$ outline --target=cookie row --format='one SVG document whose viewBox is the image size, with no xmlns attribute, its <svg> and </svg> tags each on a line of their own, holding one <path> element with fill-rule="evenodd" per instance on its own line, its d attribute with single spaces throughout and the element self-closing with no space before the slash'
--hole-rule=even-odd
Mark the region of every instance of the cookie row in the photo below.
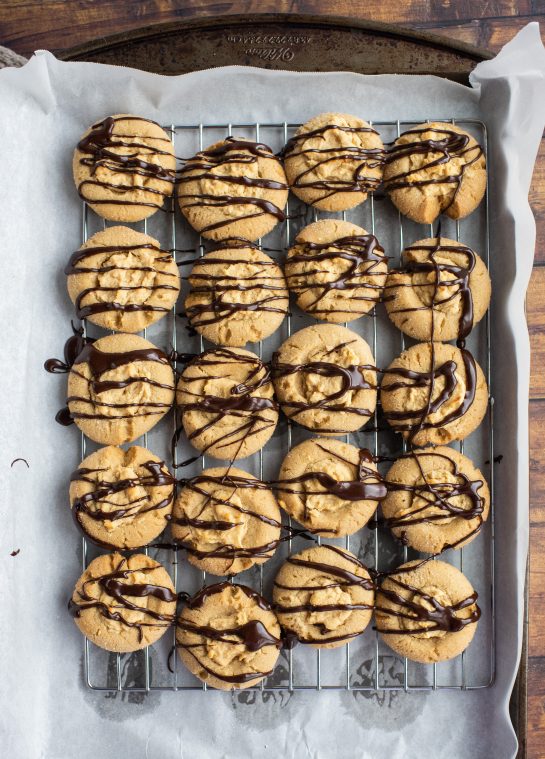
<svg viewBox="0 0 545 759">
<path fill-rule="evenodd" d="M 143 554 L 126 557 L 119 554 L 102 555 L 93 561 L 78 580 L 69 607 L 79 630 L 95 644 L 109 651 L 126 652 L 138 650 L 157 641 L 170 626 L 176 625 L 176 644 L 181 660 L 194 675 L 211 686 L 226 690 L 252 687 L 272 673 L 282 647 L 291 647 L 297 642 L 320 648 L 334 648 L 344 645 L 365 631 L 375 612 L 376 628 L 394 651 L 413 660 L 427 663 L 447 660 L 460 654 L 470 643 L 475 633 L 480 612 L 472 586 L 459 570 L 441 561 L 412 561 L 381 577 L 378 587 L 365 566 L 349 551 L 328 545 L 314 547 L 288 557 L 274 580 L 272 605 L 258 593 L 246 586 L 224 582 L 204 587 L 192 597 L 184 593 L 179 595 L 185 606 L 177 618 L 176 608 L 178 596 L 167 572 L 158 562 Z"/>
<path fill-rule="evenodd" d="M 172 195 L 176 185 L 180 208 L 192 227 L 205 237 L 216 240 L 237 236 L 256 241 L 284 219 L 289 188 L 303 201 L 323 211 L 343 211 L 357 206 L 382 184 L 401 213 L 420 223 L 432 223 L 442 212 L 457 220 L 472 212 L 482 200 L 486 186 L 486 164 L 483 149 L 469 133 L 451 124 L 435 122 L 412 127 L 399 136 L 391 145 L 385 146 L 376 130 L 363 120 L 351 115 L 328 113 L 315 117 L 299 128 L 277 157 L 266 144 L 239 137 L 229 137 L 200 151 L 192 158 L 182 160 L 182 169 L 177 169 L 172 140 L 157 123 L 134 115 L 120 114 L 108 117 L 89 128 L 78 143 L 73 160 L 74 179 L 80 196 L 102 217 L 113 221 L 132 222 L 148 218 Z"/>
<path fill-rule="evenodd" d="M 348 322 L 367 313 L 382 299 L 392 321 L 402 332 L 416 339 L 446 341 L 466 338 L 475 324 L 481 320 L 489 306 L 491 291 L 489 274 L 481 258 L 463 243 L 440 236 L 414 242 L 403 251 L 403 266 L 389 271 L 384 250 L 375 236 L 351 222 L 328 219 L 310 224 L 299 233 L 287 255 L 284 272 L 267 254 L 244 239 L 225 240 L 221 246 L 196 259 L 182 262 L 193 266 L 187 278 L 191 288 L 184 305 L 189 324 L 212 343 L 233 347 L 244 347 L 247 342 L 257 342 L 273 334 L 280 326 L 288 311 L 288 291 L 293 293 L 300 308 L 314 317 L 332 323 Z M 115 226 L 96 233 L 72 255 L 66 269 L 68 290 L 79 318 L 88 320 L 104 328 L 125 332 L 139 332 L 158 320 L 171 310 L 179 296 L 180 280 L 177 267 L 169 251 L 162 250 L 156 239 L 126 227 Z"/>
<path fill-rule="evenodd" d="M 82 341 L 81 349 L 66 365 L 56 360 L 46 362 L 50 371 L 68 371 L 67 419 L 62 422 L 74 422 L 93 441 L 107 445 L 131 442 L 152 428 L 176 402 L 187 439 L 199 452 L 230 461 L 246 457 L 261 449 L 272 436 L 279 418 L 279 408 L 291 420 L 312 431 L 334 436 L 357 431 L 373 416 L 377 404 L 378 372 L 371 350 L 363 337 L 340 325 L 314 325 L 292 334 L 277 350 L 269 366 L 251 352 L 242 349 L 218 347 L 196 355 L 181 355 L 174 357 L 184 365 L 176 385 L 170 357 L 142 337 L 126 334 L 109 335 L 94 341 Z M 469 350 L 444 343 L 418 343 L 405 351 L 384 370 L 380 389 L 382 410 L 388 423 L 413 445 L 438 444 L 464 439 L 479 426 L 486 412 L 489 391 L 482 371 Z"/>
<path fill-rule="evenodd" d="M 396 460 L 383 480 L 369 451 L 334 439 L 315 437 L 290 449 L 280 468 L 277 480 L 266 483 L 234 466 L 206 468 L 199 475 L 179 480 L 180 490 L 174 501 L 175 480 L 163 461 L 144 448 L 135 445 L 126 451 L 114 446 L 104 447 L 86 457 L 70 478 L 70 503 L 76 523 L 90 539 L 106 548 L 133 549 L 149 545 L 170 524 L 174 544 L 186 550 L 191 563 L 202 570 L 217 576 L 235 575 L 271 558 L 281 542 L 300 532 L 282 526 L 279 506 L 308 532 L 329 538 L 351 535 L 370 522 L 380 502 L 383 518 L 372 521 L 371 527 L 387 526 L 399 540 L 419 551 L 436 554 L 466 545 L 478 534 L 490 511 L 490 493 L 484 476 L 466 456 L 449 447 L 410 450 Z"/>
</svg>

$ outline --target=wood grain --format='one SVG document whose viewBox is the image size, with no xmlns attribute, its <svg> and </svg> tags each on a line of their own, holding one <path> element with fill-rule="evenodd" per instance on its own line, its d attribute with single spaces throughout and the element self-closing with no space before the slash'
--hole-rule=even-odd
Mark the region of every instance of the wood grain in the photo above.
<svg viewBox="0 0 545 759">
<path fill-rule="evenodd" d="M 542 36 L 545 37 L 545 0 L 443 0 L 439 3 L 428 0 L 368 0 L 364 3 L 359 0 L 241 0 L 235 2 L 214 2 L 210 0 L 149 0 L 143 1 L 117 0 L 4 0 L 0 5 L 0 42 L 27 56 L 35 49 L 44 48 L 58 51 L 98 37 L 190 16 L 284 12 L 339 15 L 403 25 L 428 31 L 495 51 L 531 20 L 542 21 Z M 543 759 L 545 755 L 545 595 L 545 141 L 542 141 L 529 199 L 537 222 L 536 264 L 528 292 L 527 313 L 532 349 L 532 363 L 530 415 L 530 599 L 528 697 L 528 730 L 527 759 Z"/>
</svg>

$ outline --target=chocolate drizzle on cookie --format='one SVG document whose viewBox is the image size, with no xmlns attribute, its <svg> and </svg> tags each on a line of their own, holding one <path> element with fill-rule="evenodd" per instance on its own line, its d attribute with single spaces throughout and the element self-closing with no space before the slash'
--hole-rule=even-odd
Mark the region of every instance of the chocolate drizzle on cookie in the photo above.
<svg viewBox="0 0 545 759">
<path fill-rule="evenodd" d="M 203 454 L 212 448 L 219 453 L 223 448 L 238 445 L 240 449 L 248 439 L 276 425 L 276 412 L 274 419 L 264 413 L 268 411 L 278 412 L 278 404 L 273 398 L 261 397 L 255 393 L 271 384 L 270 370 L 257 356 L 240 353 L 221 347 L 203 352 L 188 363 L 180 379 L 183 389 L 178 386 L 178 393 L 191 398 L 177 403 L 183 418 L 185 414 L 195 411 L 206 415 L 206 421 L 187 435 L 190 441 L 196 440 L 203 433 L 213 429 L 218 425 L 217 435 L 200 450 Z M 200 383 L 223 378 L 230 364 L 246 365 L 247 373 L 244 381 L 232 386 L 225 397 L 209 394 L 203 390 L 191 389 Z M 226 416 L 240 420 L 236 427 L 225 432 L 221 432 L 220 423 Z M 197 373 L 192 377 L 188 372 L 189 368 L 198 369 Z"/>
<path fill-rule="evenodd" d="M 237 314 L 263 312 L 286 314 L 288 309 L 288 301 L 284 278 L 277 264 L 270 259 L 260 259 L 255 260 L 250 257 L 236 256 L 222 257 L 213 255 L 222 250 L 229 250 L 230 244 L 224 244 L 216 248 L 204 257 L 197 259 L 189 277 L 191 286 L 190 303 L 186 303 L 186 315 L 191 325 L 197 329 L 220 323 Z M 252 244 L 246 241 L 228 240 L 235 249 L 253 248 Z M 232 268 L 238 265 L 248 267 L 250 271 L 246 274 L 235 273 Z M 212 269 L 216 266 L 224 267 L 225 271 L 217 273 Z M 240 300 L 234 299 L 240 293 Z"/>
<path fill-rule="evenodd" d="M 372 127 L 353 127 L 334 124 L 328 124 L 316 129 L 298 134 L 290 138 L 281 152 L 284 161 L 301 158 L 311 164 L 297 173 L 291 182 L 291 187 L 300 190 L 323 190 L 323 194 L 314 200 L 314 203 L 328 199 L 339 193 L 365 193 L 376 190 L 380 183 L 386 154 L 383 148 L 366 148 L 362 145 L 335 145 L 331 147 L 311 147 L 306 145 L 307 140 L 315 138 L 323 139 L 326 145 L 328 132 L 338 132 L 357 135 L 378 134 Z M 353 169 L 349 178 L 335 178 L 336 164 L 348 164 L 353 162 Z"/>
<path fill-rule="evenodd" d="M 63 272 L 68 276 L 90 274 L 97 274 L 96 282 L 78 293 L 75 302 L 77 317 L 83 319 L 99 314 L 110 312 L 131 313 L 140 311 L 166 313 L 172 309 L 147 303 L 147 299 L 142 302 L 133 302 L 121 303 L 114 300 L 102 299 L 100 293 L 138 292 L 141 300 L 142 291 L 148 291 L 148 299 L 155 291 L 178 291 L 177 275 L 155 265 L 170 264 L 173 260 L 170 253 L 151 243 L 134 244 L 128 245 L 116 245 L 85 247 L 73 253 Z M 166 277 L 172 277 L 175 284 L 164 283 L 147 285 L 142 282 L 134 285 L 117 284 L 113 286 L 100 285 L 100 277 L 114 271 L 119 278 L 123 277 L 122 272 L 154 273 Z M 153 266 L 139 265 L 131 266 L 112 263 L 111 255 L 136 253 L 143 250 L 151 252 L 154 258 Z M 98 265 L 90 265 L 88 260 L 97 255 L 108 256 Z"/>
<path fill-rule="evenodd" d="M 476 623 L 480 619 L 481 611 L 476 602 L 478 595 L 476 591 L 466 598 L 454 604 L 443 604 L 435 597 L 401 580 L 395 576 L 399 571 L 388 577 L 388 581 L 407 593 L 407 596 L 397 590 L 386 588 L 382 584 L 378 593 L 391 603 L 392 607 L 376 605 L 376 611 L 384 615 L 414 622 L 414 626 L 407 627 L 401 626 L 394 628 L 376 626 L 377 631 L 383 634 L 411 635 L 439 631 L 450 633 L 458 632 L 469 625 Z M 458 616 L 457 612 L 471 607 L 469 615 L 464 617 Z M 413 566 L 404 568 L 408 572 L 417 568 Z"/>
<path fill-rule="evenodd" d="M 444 211 L 452 205 L 459 192 L 464 174 L 468 167 L 477 162 L 483 154 L 483 148 L 477 143 L 472 145 L 469 135 L 444 127 L 426 125 L 408 130 L 401 136 L 410 135 L 415 137 L 408 142 L 400 142 L 398 138 L 388 149 L 385 160 L 386 165 L 418 155 L 425 156 L 424 161 L 405 171 L 401 171 L 384 179 L 385 190 L 389 193 L 406 188 L 446 184 L 455 185 L 454 190 Z M 456 159 L 461 159 L 460 167 L 454 167 L 454 173 L 419 180 L 416 176 L 447 164 Z M 435 136 L 425 139 L 421 136 L 430 132 Z"/>
<path fill-rule="evenodd" d="M 430 340 L 435 339 L 434 314 L 441 311 L 444 306 L 451 303 L 455 306 L 458 299 L 460 303 L 460 313 L 458 331 L 458 341 L 464 341 L 473 328 L 474 317 L 473 300 L 469 280 L 476 263 L 476 256 L 471 249 L 460 243 L 442 243 L 439 231 L 434 243 L 413 245 L 406 248 L 406 253 L 422 251 L 427 252 L 427 260 L 421 261 L 409 260 L 400 269 L 394 270 L 390 274 L 408 275 L 409 280 L 385 286 L 385 300 L 394 299 L 396 295 L 390 295 L 388 291 L 403 288 L 418 288 L 431 290 L 430 304 L 396 309 L 390 313 L 431 312 Z M 452 263 L 440 263 L 435 257 L 442 252 L 460 254 L 466 257 L 467 262 L 465 266 Z M 433 274 L 432 282 L 416 282 L 416 276 L 420 274 L 426 275 Z M 440 295 L 440 288 L 448 288 L 446 294 Z"/>
<path fill-rule="evenodd" d="M 96 538 L 89 533 L 85 526 L 84 516 L 95 521 L 104 523 L 136 518 L 153 511 L 159 511 L 169 506 L 173 501 L 175 480 L 166 469 L 164 462 L 149 461 L 138 465 L 138 469 L 146 470 L 144 474 L 115 481 L 101 479 L 101 473 L 108 469 L 79 468 L 70 476 L 70 481 L 88 483 L 93 489 L 75 498 L 72 504 L 72 512 L 77 525 L 96 543 Z M 135 488 L 143 488 L 147 491 L 142 495 L 135 497 L 131 500 L 129 496 L 126 503 L 120 504 L 110 499 Z M 158 487 L 170 487 L 170 493 L 156 503 L 152 503 L 153 493 L 148 491 Z M 100 545 L 111 546 L 101 542 Z"/>
<path fill-rule="evenodd" d="M 159 208 L 163 205 L 164 199 L 172 194 L 172 186 L 176 180 L 176 170 L 162 167 L 160 161 L 162 156 L 172 157 L 172 152 L 155 146 L 151 143 L 163 142 L 171 145 L 170 138 L 150 135 L 139 137 L 135 135 L 116 133 L 115 128 L 118 122 L 128 121 L 150 123 L 156 123 L 143 118 L 132 116 L 110 116 L 92 126 L 90 132 L 79 141 L 77 148 L 81 154 L 79 161 L 80 165 L 88 167 L 91 177 L 80 182 L 77 188 L 81 198 L 93 205 L 127 205 Z M 120 197 L 116 198 L 101 197 L 95 199 L 86 194 L 86 187 L 99 187 Z M 149 187 L 149 181 L 161 181 L 167 185 L 164 189 Z M 116 175 L 126 176 L 128 181 L 113 181 Z M 145 199 L 131 199 L 131 195 L 145 194 Z M 98 168 L 103 169 L 100 180 L 96 178 Z M 141 184 L 134 181 L 135 177 L 142 177 Z M 107 180 L 108 172 L 113 177 Z"/>
<path fill-rule="evenodd" d="M 274 583 L 275 588 L 282 590 L 309 594 L 307 601 L 303 604 L 287 605 L 276 603 L 274 607 L 275 611 L 281 615 L 298 614 L 310 614 L 345 611 L 373 610 L 373 603 L 346 603 L 318 604 L 311 602 L 311 593 L 335 588 L 343 590 L 355 586 L 371 592 L 375 591 L 375 584 L 368 574 L 367 568 L 355 557 L 332 545 L 322 545 L 321 548 L 337 554 L 358 568 L 364 570 L 367 576 L 363 577 L 343 567 L 339 567 L 329 563 L 291 556 L 286 560 L 288 564 L 305 567 L 331 579 L 327 584 L 303 585 L 297 586 L 281 584 L 277 578 Z M 313 623 L 318 629 L 320 637 L 301 637 L 292 629 L 288 630 L 292 636 L 296 636 L 300 643 L 329 643 L 345 641 L 360 634 L 364 630 L 330 636 L 330 631 L 324 624 Z M 280 619 L 283 625 L 289 627 L 284 619 Z"/>
<path fill-rule="evenodd" d="M 195 635 L 200 639 L 195 642 L 181 642 L 177 636 L 176 648 L 186 651 L 199 664 L 199 669 L 224 682 L 234 685 L 241 685 L 270 675 L 271 671 L 262 672 L 249 670 L 230 675 L 213 668 L 202 660 L 207 656 L 206 648 L 212 643 L 243 646 L 246 652 L 254 654 L 269 646 L 281 648 L 282 640 L 271 633 L 262 621 L 254 619 L 233 627 L 219 629 L 210 625 L 198 625 L 182 616 L 177 620 L 177 629 L 183 634 Z M 186 605 L 190 610 L 201 609 L 209 599 L 229 588 L 236 588 L 242 592 L 261 609 L 272 613 L 271 607 L 261 595 L 247 586 L 222 582 L 201 589 L 196 595 L 186 598 Z"/>
<path fill-rule="evenodd" d="M 143 638 L 143 628 L 148 627 L 170 627 L 176 619 L 174 614 L 161 613 L 135 603 L 130 599 L 137 598 L 153 597 L 165 603 L 176 603 L 177 595 L 170 588 L 156 584 L 123 582 L 130 579 L 135 573 L 144 574 L 153 573 L 158 567 L 145 567 L 129 570 L 126 557 L 122 557 L 115 570 L 106 574 L 84 580 L 80 589 L 75 591 L 74 596 L 69 602 L 68 608 L 73 617 L 78 618 L 87 610 L 96 608 L 101 615 L 109 620 L 120 622 L 123 626 L 137 629 L 139 643 Z M 132 622 L 123 615 L 123 611 L 134 611 L 142 614 L 147 621 Z M 99 593 L 108 595 L 113 601 L 100 600 L 94 596 L 91 589 L 93 585 L 98 586 Z"/>
<path fill-rule="evenodd" d="M 386 271 L 377 267 L 386 262 L 383 249 L 373 234 L 358 235 L 354 234 L 330 242 L 318 243 L 297 240 L 286 262 L 286 277 L 289 288 L 300 299 L 308 292 L 316 291 L 316 297 L 309 303 L 304 305 L 304 310 L 318 317 L 336 313 L 347 313 L 342 307 L 342 302 L 336 307 L 323 302 L 326 297 L 335 291 L 350 291 L 350 305 L 359 300 L 363 302 L 361 309 L 352 309 L 353 317 L 366 312 L 370 309 L 364 304 L 377 302 L 383 289 Z M 319 279 L 324 275 L 328 275 L 328 281 L 323 282 Z M 336 268 L 340 269 L 338 274 L 332 274 Z"/>
<path fill-rule="evenodd" d="M 234 223 L 267 215 L 273 216 L 279 221 L 284 221 L 285 217 L 284 211 L 271 201 L 252 193 L 252 190 L 288 190 L 288 186 L 283 182 L 265 178 L 248 176 L 244 167 L 256 164 L 260 158 L 278 161 L 271 148 L 264 144 L 234 137 L 229 137 L 220 143 L 200 152 L 186 163 L 181 170 L 179 180 L 180 187 L 179 198 L 182 209 L 199 208 L 226 209 L 226 217 L 201 228 L 200 233 L 207 233 Z M 184 185 L 193 182 L 218 182 L 246 187 L 249 191 L 242 195 L 199 192 L 186 192 Z M 233 165 L 240 166 L 240 174 L 221 173 L 221 167 L 226 168 Z M 243 209 L 242 215 L 233 215 L 231 211 L 238 206 L 247 206 L 254 207 L 249 211 Z"/>
</svg>

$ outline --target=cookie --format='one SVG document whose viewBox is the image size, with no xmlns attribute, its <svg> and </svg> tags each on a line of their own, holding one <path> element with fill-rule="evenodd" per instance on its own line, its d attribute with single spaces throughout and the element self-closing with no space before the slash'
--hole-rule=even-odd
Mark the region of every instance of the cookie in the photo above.
<svg viewBox="0 0 545 759">
<path fill-rule="evenodd" d="M 382 180 L 385 153 L 383 143 L 378 133 L 365 121 L 352 115 L 333 113 L 324 113 L 315 117 L 299 128 L 283 149 L 284 162 L 290 188 L 297 197 L 316 208 L 327 211 L 343 211 L 354 207 L 365 201 L 369 192 L 376 190 Z"/>
<path fill-rule="evenodd" d="M 86 345 L 77 357 L 69 372 L 67 404 L 70 416 L 76 424 L 89 438 L 101 444 L 114 445 L 133 441 L 153 427 L 171 408 L 174 398 L 174 375 L 167 356 L 150 342 L 139 336 L 126 334 L 107 335 Z"/>
<path fill-rule="evenodd" d="M 120 222 L 134 222 L 147 218 L 163 206 L 165 199 L 172 195 L 176 176 L 176 163 L 172 141 L 167 134 L 157 123 L 141 117 L 125 114 L 116 114 L 94 124 L 85 133 L 77 145 L 73 159 L 73 176 L 79 195 L 102 218 Z"/>
<path fill-rule="evenodd" d="M 210 239 L 219 240 L 237 236 L 254 241 L 271 231 L 279 221 L 284 221 L 284 210 L 288 196 L 288 188 L 282 164 L 267 145 L 238 137 L 229 137 L 199 152 L 184 165 L 179 179 L 178 198 L 181 211 L 191 226 L 203 236 Z"/>
<path fill-rule="evenodd" d="M 169 251 L 162 250 L 156 239 L 127 227 L 116 226 L 107 228 L 92 236 L 71 257 L 65 270 L 69 295 L 75 305 L 78 319 L 86 319 L 105 329 L 132 333 L 141 331 L 171 311 L 177 299 L 180 287 L 178 269 Z"/>
<path fill-rule="evenodd" d="M 452 448 L 438 447 L 433 449 L 415 449 L 395 461 L 385 478 L 388 494 L 382 502 L 383 523 L 406 544 L 420 552 L 437 554 L 448 548 L 460 548 L 475 538 L 488 516 L 490 505 L 490 492 L 484 476 L 467 457 Z"/>
<path fill-rule="evenodd" d="M 422 663 L 432 663 L 454 658 L 467 648 L 474 636 L 480 616 L 480 610 L 476 603 L 477 595 L 467 578 L 455 567 L 442 561 L 423 561 L 416 560 L 403 565 L 384 579 L 377 591 L 376 608 L 376 628 L 390 648 L 403 657 Z"/>
<path fill-rule="evenodd" d="M 386 488 L 369 451 L 331 438 L 312 438 L 301 443 L 290 450 L 282 463 L 277 484 L 279 504 L 287 513 L 310 531 L 331 537 L 351 535 L 366 524 L 375 512 L 379 501 L 386 497 Z"/>
<path fill-rule="evenodd" d="M 470 352 L 446 343 L 418 343 L 404 351 L 384 372 L 381 388 L 381 403 L 384 414 L 389 424 L 413 445 L 441 444 L 464 439 L 480 425 L 486 413 L 488 402 L 488 390 L 484 374 Z"/>
<path fill-rule="evenodd" d="M 268 602 L 255 591 L 245 586 L 224 582 L 206 587 L 189 599 L 178 619 L 176 631 L 176 645 L 181 659 L 190 672 L 208 685 L 223 690 L 236 690 L 252 687 L 272 673 L 278 658 L 281 645 L 281 631 L 277 619 Z"/>
<path fill-rule="evenodd" d="M 186 481 L 176 500 L 172 516 L 172 535 L 176 543 L 187 550 L 189 561 L 199 568 L 214 575 L 233 575 L 266 561 L 274 554 L 280 539 L 281 519 L 279 507 L 271 490 L 262 481 L 239 469 L 231 466 L 207 469 Z"/>
<path fill-rule="evenodd" d="M 335 219 L 323 219 L 307 226 L 296 236 L 295 244 L 289 249 L 285 267 L 286 279 L 291 292 L 295 294 L 297 305 L 304 311 L 318 319 L 334 323 L 347 322 L 369 312 L 380 299 L 386 281 L 387 261 L 383 250 L 375 236 L 352 223 Z"/>
<path fill-rule="evenodd" d="M 278 420 L 278 406 L 273 396 L 273 389 L 269 369 L 254 353 L 238 348 L 215 348 L 196 356 L 184 369 L 177 384 L 176 400 L 181 413 L 181 422 L 191 444 L 200 452 L 222 460 L 233 460 L 247 457 L 261 449 L 273 434 Z"/>
<path fill-rule="evenodd" d="M 362 427 L 375 410 L 377 379 L 373 356 L 367 342 L 354 332 L 341 326 L 324 324 L 308 327 L 295 333 L 286 340 L 272 357 L 272 373 L 276 394 L 286 416 L 311 430 L 326 434 L 338 435 L 354 431 Z"/>
<path fill-rule="evenodd" d="M 125 558 L 119 552 L 100 556 L 93 560 L 78 580 L 69 605 L 69 609 L 78 628 L 94 644 L 108 651 L 117 652 L 133 652 L 156 642 L 175 622 L 177 596 L 170 575 L 157 561 L 143 554 L 135 554 Z"/>
<path fill-rule="evenodd" d="M 224 346 L 244 347 L 247 342 L 257 342 L 271 335 L 281 324 L 287 314 L 289 302 L 285 279 L 282 270 L 271 258 L 254 246 L 242 240 L 228 240 L 222 247 L 208 253 L 195 261 L 188 279 L 191 287 L 185 302 L 186 315 L 192 327 L 211 342 Z"/>
<path fill-rule="evenodd" d="M 112 446 L 102 448 L 86 457 L 71 477 L 69 496 L 73 515 L 79 527 L 95 542 L 108 548 L 131 549 L 145 546 L 160 535 L 167 525 L 173 504 L 175 480 L 162 460 L 143 447 L 134 446 L 126 450 Z"/>
<path fill-rule="evenodd" d="M 371 619 L 374 600 L 374 584 L 366 567 L 349 551 L 330 545 L 321 545 L 308 549 L 289 557 L 275 577 L 273 593 L 274 607 L 281 625 L 287 632 L 287 637 L 318 648 L 334 648 L 344 645 L 364 631 Z"/>
<path fill-rule="evenodd" d="M 436 341 L 464 340 L 485 314 L 489 306 L 491 294 L 491 283 L 489 273 L 482 259 L 465 244 L 443 237 L 418 240 L 403 251 L 402 268 L 390 271 L 385 288 L 385 302 L 387 313 L 394 324 L 405 334 L 415 339 L 427 341 L 432 339 Z"/>
<path fill-rule="evenodd" d="M 392 201 L 401 213 L 418 223 L 431 224 L 442 212 L 454 220 L 468 216 L 480 203 L 487 187 L 486 163 L 483 149 L 469 133 L 450 123 L 433 122 L 412 127 L 398 137 L 387 152 L 384 170 L 384 186 Z"/>
</svg>

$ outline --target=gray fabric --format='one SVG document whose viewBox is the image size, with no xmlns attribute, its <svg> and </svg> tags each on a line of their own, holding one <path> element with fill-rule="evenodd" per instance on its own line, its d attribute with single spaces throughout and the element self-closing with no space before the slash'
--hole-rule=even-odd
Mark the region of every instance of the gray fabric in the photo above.
<svg viewBox="0 0 545 759">
<path fill-rule="evenodd" d="M 20 67 L 24 65 L 28 59 L 16 53 L 10 49 L 0 45 L 0 68 L 9 67 Z"/>
</svg>

